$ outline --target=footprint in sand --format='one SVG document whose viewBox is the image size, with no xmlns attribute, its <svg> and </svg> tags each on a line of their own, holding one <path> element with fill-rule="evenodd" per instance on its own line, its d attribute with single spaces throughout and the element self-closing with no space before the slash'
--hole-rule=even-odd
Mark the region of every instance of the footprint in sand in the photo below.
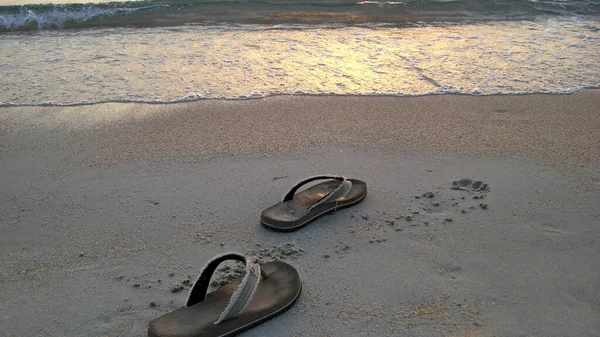
<svg viewBox="0 0 600 337">
<path fill-rule="evenodd" d="M 462 179 L 453 181 L 452 184 L 451 189 L 456 190 L 460 190 L 480 192 L 486 192 L 490 190 L 489 185 L 481 181 L 478 181 L 467 178 Z"/>
<path fill-rule="evenodd" d="M 568 233 L 564 231 L 552 226 L 548 225 L 540 225 L 539 227 L 543 233 L 550 235 L 565 235 Z"/>
<path fill-rule="evenodd" d="M 461 266 L 455 263 L 449 263 L 447 264 L 442 265 L 439 267 L 440 271 L 440 275 L 444 276 L 445 275 L 449 276 L 450 278 L 455 279 L 461 276 L 461 275 L 463 271 Z"/>
</svg>

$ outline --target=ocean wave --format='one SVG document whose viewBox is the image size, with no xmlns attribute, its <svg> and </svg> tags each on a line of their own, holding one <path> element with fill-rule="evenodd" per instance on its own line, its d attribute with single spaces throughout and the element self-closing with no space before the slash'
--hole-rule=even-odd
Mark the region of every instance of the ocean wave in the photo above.
<svg viewBox="0 0 600 337">
<path fill-rule="evenodd" d="M 21 6 L 0 6 L 0 32 L 30 30 L 56 29 L 73 28 L 81 28 L 81 24 L 96 20 L 96 24 L 91 24 L 90 27 L 115 26 L 119 26 L 126 25 L 128 19 L 126 15 L 145 10 L 156 9 L 169 6 L 164 4 L 151 4 L 148 2 L 111 2 L 107 3 L 64 4 L 60 5 L 48 4 Z M 119 21 L 118 17 L 123 17 Z"/>
<path fill-rule="evenodd" d="M 343 24 L 348 25 L 385 24 L 401 26 L 418 22 L 463 22 L 517 20 L 530 20 L 540 15 L 591 16 L 600 16 L 600 0 L 401 0 L 317 0 L 309 2 L 302 0 L 214 0 L 207 1 L 190 0 L 146 0 L 142 1 L 109 2 L 78 4 L 46 4 L 15 6 L 0 6 L 0 32 L 48 29 L 55 29 L 113 27 L 151 27 L 225 23 L 234 24 Z"/>
<path fill-rule="evenodd" d="M 45 12 L 27 9 L 23 9 L 22 13 L 10 14 L 4 14 L 0 15 L 0 27 L 9 30 L 17 30 L 21 28 L 34 26 L 38 29 L 57 28 L 63 28 L 68 23 L 79 23 L 87 21 L 100 16 L 112 16 L 116 14 L 124 14 L 139 10 L 135 8 L 100 8 L 92 6 L 88 6 L 81 9 L 57 8 Z"/>
</svg>

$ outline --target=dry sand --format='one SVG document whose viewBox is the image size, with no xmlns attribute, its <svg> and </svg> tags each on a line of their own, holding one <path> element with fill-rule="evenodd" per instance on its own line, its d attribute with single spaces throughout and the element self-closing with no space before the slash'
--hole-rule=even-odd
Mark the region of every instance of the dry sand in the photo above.
<svg viewBox="0 0 600 337">
<path fill-rule="evenodd" d="M 0 109 L 0 304 L 2 335 L 19 336 L 144 336 L 148 321 L 182 305 L 190 281 L 209 257 L 227 251 L 238 251 L 269 259 L 281 257 L 299 269 L 304 285 L 302 297 L 290 311 L 245 333 L 251 336 L 600 336 L 600 92 L 590 90 L 563 96 L 540 95 L 489 97 L 444 96 L 405 98 L 359 97 L 278 97 L 248 101 L 211 101 L 168 105 L 108 104 L 74 107 L 16 107 Z M 276 202 L 290 185 L 305 176 L 326 172 L 360 178 L 368 183 L 369 197 L 357 206 L 337 212 L 293 233 L 274 233 L 258 225 L 260 210 Z M 465 177 L 479 179 L 491 185 L 488 193 L 451 190 L 451 181 Z"/>
</svg>

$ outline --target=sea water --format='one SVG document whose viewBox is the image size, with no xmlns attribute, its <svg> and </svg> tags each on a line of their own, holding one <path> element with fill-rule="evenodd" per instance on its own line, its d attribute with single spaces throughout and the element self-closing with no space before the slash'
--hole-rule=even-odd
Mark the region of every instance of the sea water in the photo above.
<svg viewBox="0 0 600 337">
<path fill-rule="evenodd" d="M 277 95 L 388 95 L 399 96 L 449 93 L 475 95 L 547 93 L 570 93 L 582 88 L 600 88 L 600 0 L 579 1 L 503 0 L 414 0 L 401 1 L 295 0 L 217 0 L 205 1 L 173 0 L 79 3 L 74 0 L 40 4 L 33 0 L 0 0 L 0 41 L 0 105 L 68 105 L 107 102 L 142 102 L 163 103 L 205 99 L 246 99 Z"/>
</svg>

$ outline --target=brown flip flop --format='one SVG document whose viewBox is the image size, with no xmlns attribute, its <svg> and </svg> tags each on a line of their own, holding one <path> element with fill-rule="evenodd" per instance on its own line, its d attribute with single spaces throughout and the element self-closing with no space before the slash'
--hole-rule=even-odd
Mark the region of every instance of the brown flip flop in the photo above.
<svg viewBox="0 0 600 337">
<path fill-rule="evenodd" d="M 296 230 L 304 226 L 322 216 L 340 209 L 354 205 L 362 201 L 367 196 L 367 187 L 366 183 L 357 179 L 347 179 L 343 176 L 331 175 L 319 175 L 307 178 L 295 184 L 284 196 L 282 201 L 264 210 L 261 215 L 260 222 L 268 228 L 280 231 L 291 231 Z M 299 188 L 311 182 L 327 179 L 327 181 L 314 185 L 300 192 L 297 192 Z"/>
<path fill-rule="evenodd" d="M 148 336 L 153 337 L 204 337 L 233 336 L 280 314 L 293 305 L 300 295 L 302 285 L 298 272 L 289 264 L 279 261 L 260 264 L 249 261 L 246 257 L 238 253 L 228 253 L 214 257 L 209 261 L 198 277 L 191 289 L 185 306 L 155 319 L 149 323 Z M 233 280 L 215 291 L 207 294 L 211 277 L 219 264 L 227 260 L 236 260 L 246 263 L 244 276 Z"/>
</svg>

